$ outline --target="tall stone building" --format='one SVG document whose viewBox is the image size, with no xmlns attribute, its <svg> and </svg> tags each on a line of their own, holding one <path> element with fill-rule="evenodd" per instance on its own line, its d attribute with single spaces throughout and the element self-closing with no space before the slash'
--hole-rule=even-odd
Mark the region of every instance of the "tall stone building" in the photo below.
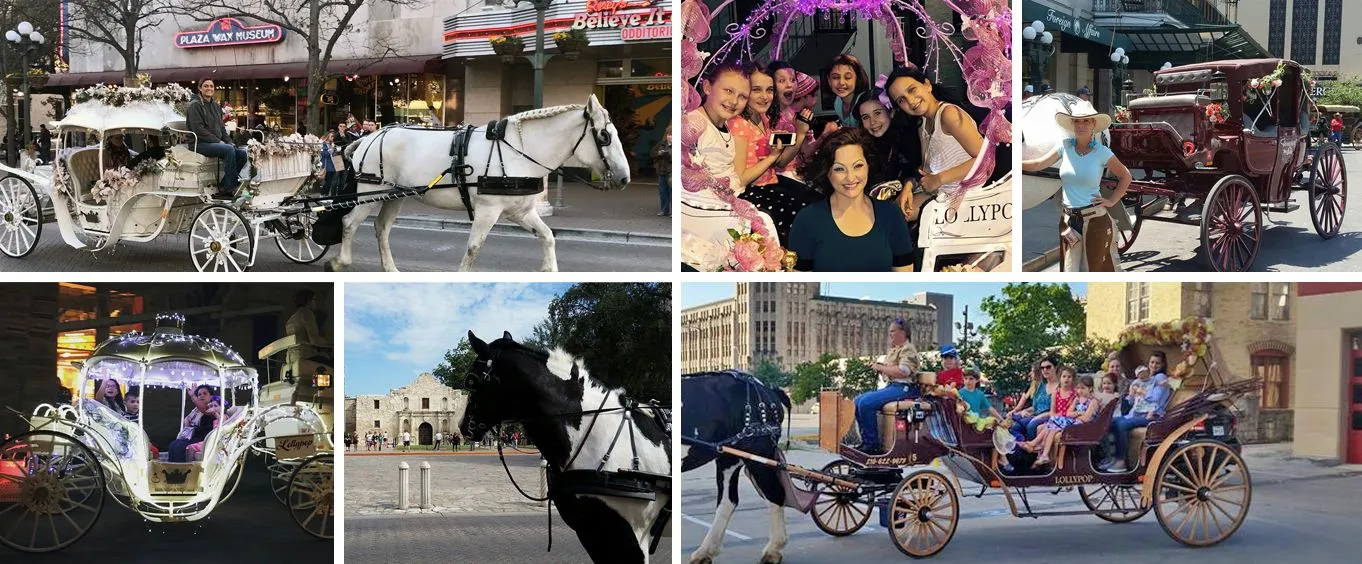
<svg viewBox="0 0 1362 564">
<path fill-rule="evenodd" d="M 459 434 L 458 428 L 467 404 L 467 392 L 446 386 L 429 373 L 422 373 L 412 383 L 392 390 L 386 395 L 361 395 L 346 399 L 346 433 L 354 433 L 361 436 L 369 431 L 387 432 L 389 437 L 398 440 L 402 432 L 411 432 L 414 444 L 432 445 L 435 432 L 445 435 Z"/>
<path fill-rule="evenodd" d="M 908 298 L 907 303 L 934 306 L 939 313 L 936 317 L 935 338 L 938 343 L 947 343 L 953 341 L 953 295 L 934 292 L 920 292 Z"/>
<path fill-rule="evenodd" d="M 875 356 L 886 352 L 888 345 L 887 325 L 894 319 L 902 318 L 910 322 L 910 338 L 922 351 L 938 346 L 938 311 L 934 305 L 856 299 L 822 295 L 818 283 L 794 282 L 784 283 L 755 282 L 737 284 L 735 297 L 683 310 L 681 316 L 683 373 L 733 368 L 750 369 L 758 359 L 767 358 L 788 369 L 799 363 L 814 360 L 827 351 L 841 357 Z M 948 318 L 952 312 L 939 312 Z"/>
<path fill-rule="evenodd" d="M 1192 317 L 1211 318 L 1212 336 L 1221 356 L 1214 359 L 1224 373 L 1236 378 L 1258 377 L 1264 381 L 1263 390 L 1244 405 L 1245 420 L 1240 426 L 1240 438 L 1248 442 L 1270 442 L 1292 440 L 1293 420 L 1290 367 L 1296 362 L 1297 322 L 1295 318 L 1296 287 L 1295 283 L 1240 283 L 1143 282 L 1139 283 L 1088 283 L 1087 336 L 1115 340 L 1127 325 L 1139 322 L 1160 322 Z"/>
</svg>

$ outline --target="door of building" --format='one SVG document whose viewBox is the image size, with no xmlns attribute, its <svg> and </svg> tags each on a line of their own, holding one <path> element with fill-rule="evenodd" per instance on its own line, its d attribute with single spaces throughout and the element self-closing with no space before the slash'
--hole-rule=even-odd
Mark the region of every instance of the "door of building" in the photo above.
<svg viewBox="0 0 1362 564">
<path fill-rule="evenodd" d="M 418 444 L 426 446 L 429 446 L 433 444 L 433 428 L 431 424 L 427 422 L 420 424 L 418 429 L 419 439 Z"/>
<path fill-rule="evenodd" d="M 1347 391 L 1345 397 L 1347 401 L 1346 434 L 1346 444 L 1345 461 L 1350 464 L 1362 464 L 1362 334 L 1354 334 L 1352 339 L 1351 356 Z"/>
</svg>

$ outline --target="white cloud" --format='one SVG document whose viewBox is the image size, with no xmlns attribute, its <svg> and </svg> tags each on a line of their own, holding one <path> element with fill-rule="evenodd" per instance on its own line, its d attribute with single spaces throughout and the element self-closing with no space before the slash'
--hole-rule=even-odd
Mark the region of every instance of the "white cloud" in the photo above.
<svg viewBox="0 0 1362 564">
<path fill-rule="evenodd" d="M 345 284 L 347 355 L 378 355 L 416 371 L 429 370 L 442 360 L 444 352 L 454 347 L 470 328 L 483 339 L 490 340 L 509 330 L 516 338 L 522 338 L 546 316 L 548 305 L 556 293 L 556 286 L 517 284 L 415 284 Z"/>
</svg>

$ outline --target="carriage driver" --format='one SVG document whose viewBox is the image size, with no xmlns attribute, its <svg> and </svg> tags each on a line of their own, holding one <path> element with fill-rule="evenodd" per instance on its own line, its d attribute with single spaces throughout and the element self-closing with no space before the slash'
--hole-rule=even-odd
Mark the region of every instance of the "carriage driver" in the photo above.
<svg viewBox="0 0 1362 564">
<path fill-rule="evenodd" d="M 859 395 L 854 400 L 856 420 L 862 441 L 857 450 L 871 455 L 883 453 L 878 432 L 877 414 L 884 405 L 892 402 L 920 397 L 920 389 L 914 378 L 919 369 L 918 352 L 909 337 L 909 325 L 905 319 L 899 318 L 891 322 L 889 329 L 890 347 L 883 362 L 877 362 L 871 365 L 871 369 L 890 382 L 886 387 Z"/>
<path fill-rule="evenodd" d="M 214 198 L 232 200 L 240 184 L 239 176 L 247 158 L 246 151 L 232 144 L 224 124 L 222 107 L 214 100 L 214 82 L 210 77 L 200 80 L 199 95 L 190 102 L 186 115 L 189 129 L 198 137 L 195 152 L 201 155 L 223 159 L 223 177 Z"/>
</svg>

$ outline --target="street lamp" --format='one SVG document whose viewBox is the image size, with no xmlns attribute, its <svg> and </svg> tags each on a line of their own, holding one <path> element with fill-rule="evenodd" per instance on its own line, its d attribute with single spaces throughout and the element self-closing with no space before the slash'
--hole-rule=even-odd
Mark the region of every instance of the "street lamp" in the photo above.
<svg viewBox="0 0 1362 564">
<path fill-rule="evenodd" d="M 1043 21 L 1036 20 L 1023 29 L 1024 49 L 1025 55 L 1030 65 L 1033 88 L 1037 94 L 1043 93 L 1043 85 L 1045 72 L 1048 61 L 1054 54 L 1055 50 L 1052 33 L 1046 31 Z"/>
<path fill-rule="evenodd" d="M 21 56 L 21 63 L 20 72 L 22 88 L 23 106 L 21 110 L 24 124 L 23 147 L 28 147 L 32 142 L 30 87 L 28 70 L 30 54 L 44 44 L 45 40 L 42 34 L 34 29 L 28 21 L 21 21 L 15 30 L 8 30 L 5 34 L 6 40 L 13 44 Z"/>
<path fill-rule="evenodd" d="M 1127 81 L 1126 78 L 1129 59 L 1125 52 L 1123 47 L 1118 47 L 1109 55 L 1113 65 L 1112 79 L 1113 105 L 1112 111 L 1115 112 L 1115 106 L 1125 104 L 1121 94 L 1133 88 L 1133 81 Z"/>
<path fill-rule="evenodd" d="M 530 59 L 532 63 L 534 72 L 534 80 L 533 101 L 535 109 L 543 107 L 543 85 L 544 67 L 549 57 L 545 52 L 545 27 L 546 11 L 553 0 L 514 0 L 514 4 L 525 2 L 534 6 L 536 13 L 536 45 L 534 54 Z"/>
</svg>

